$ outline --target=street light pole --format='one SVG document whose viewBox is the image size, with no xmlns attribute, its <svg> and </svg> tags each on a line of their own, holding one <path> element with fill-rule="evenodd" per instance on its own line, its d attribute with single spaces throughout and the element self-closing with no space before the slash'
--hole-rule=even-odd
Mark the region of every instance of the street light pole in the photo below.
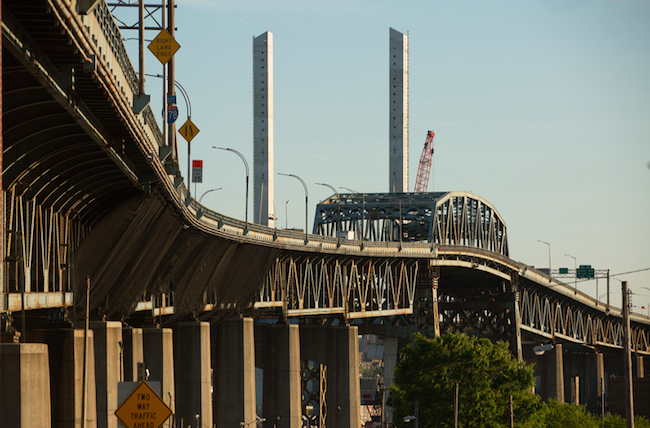
<svg viewBox="0 0 650 428">
<path fill-rule="evenodd" d="M 537 241 L 545 244 L 548 246 L 549 258 L 549 277 L 551 277 L 551 248 L 550 243 L 547 242 L 542 240 L 539 240 Z"/>
<path fill-rule="evenodd" d="M 362 241 L 365 241 L 365 194 L 366 193 L 362 194 L 362 208 L 361 231 L 361 235 Z M 361 194 L 361 193 L 352 189 L 346 187 L 340 186 L 340 188 L 344 189 L 356 194 Z M 355 225 L 355 229 L 356 231 L 356 227 Z"/>
<path fill-rule="evenodd" d="M 290 200 L 287 200 L 285 204 L 285 229 L 288 229 L 288 205 L 290 202 Z"/>
<path fill-rule="evenodd" d="M 314 184 L 325 186 L 331 189 L 335 194 L 337 198 L 338 203 L 338 207 L 337 228 L 337 236 L 338 238 L 338 233 L 341 229 L 341 200 L 339 194 L 334 187 L 328 184 L 324 183 L 316 183 Z"/>
<path fill-rule="evenodd" d="M 298 176 L 294 174 L 277 173 L 279 174 L 277 175 L 287 176 L 295 178 L 300 181 L 304 188 L 305 194 L 305 243 L 309 242 L 308 241 L 308 189 L 304 181 Z"/>
<path fill-rule="evenodd" d="M 216 149 L 230 151 L 238 155 L 242 160 L 244 164 L 246 173 L 245 207 L 245 232 L 247 232 L 248 226 L 248 202 L 249 180 L 249 167 L 247 162 L 244 156 L 238 151 L 234 149 L 230 148 L 224 148 L 220 147 L 212 146 L 213 149 Z"/>
<path fill-rule="evenodd" d="M 574 260 L 575 279 L 574 286 L 574 294 L 577 294 L 577 261 L 576 257 L 573 256 L 568 254 L 563 254 L 566 256 L 573 258 Z"/>
<path fill-rule="evenodd" d="M 222 188 L 214 188 L 216 189 L 211 189 L 204 192 L 201 196 L 199 200 L 199 204 L 201 204 L 201 202 L 204 196 L 205 196 L 209 193 L 215 191 L 222 190 Z"/>
</svg>

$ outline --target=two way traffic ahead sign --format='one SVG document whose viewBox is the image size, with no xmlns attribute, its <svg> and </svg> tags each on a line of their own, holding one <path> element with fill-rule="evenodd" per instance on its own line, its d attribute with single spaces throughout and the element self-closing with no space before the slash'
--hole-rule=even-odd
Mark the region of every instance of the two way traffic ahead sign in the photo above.
<svg viewBox="0 0 650 428">
<path fill-rule="evenodd" d="M 139 384 L 128 397 L 118 408 L 114 413 L 126 428 L 160 428 L 173 412 L 154 391 L 145 380 Z"/>
</svg>

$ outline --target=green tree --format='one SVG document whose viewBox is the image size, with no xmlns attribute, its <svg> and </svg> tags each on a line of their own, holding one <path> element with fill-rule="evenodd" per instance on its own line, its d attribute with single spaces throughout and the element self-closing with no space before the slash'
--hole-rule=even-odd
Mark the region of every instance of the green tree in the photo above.
<svg viewBox="0 0 650 428">
<path fill-rule="evenodd" d="M 459 426 L 476 428 L 485 427 L 507 427 L 509 420 L 509 395 L 513 396 L 515 422 L 517 427 L 543 427 L 537 413 L 540 407 L 539 399 L 532 391 L 534 376 L 532 367 L 514 360 L 504 342 L 492 343 L 488 340 L 455 333 L 428 339 L 419 334 L 415 334 L 410 344 L 400 353 L 401 359 L 395 370 L 395 384 L 391 386 L 388 403 L 393 407 L 394 421 L 397 426 L 406 427 L 402 417 L 413 414 L 414 401 L 419 403 L 419 428 L 453 426 L 454 391 L 455 383 L 459 383 Z"/>
</svg>

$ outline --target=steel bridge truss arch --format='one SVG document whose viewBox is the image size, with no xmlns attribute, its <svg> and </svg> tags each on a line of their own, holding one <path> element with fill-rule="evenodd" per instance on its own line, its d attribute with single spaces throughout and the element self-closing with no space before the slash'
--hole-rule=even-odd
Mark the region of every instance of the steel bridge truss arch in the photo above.
<svg viewBox="0 0 650 428">
<path fill-rule="evenodd" d="M 386 259 L 359 259 L 328 257 L 304 257 L 291 255 L 283 258 L 278 258 L 261 285 L 256 305 L 259 308 L 283 307 L 284 316 L 333 315 L 341 315 L 347 318 L 365 317 L 375 313 L 377 316 L 401 314 L 411 314 L 414 303 L 416 282 L 419 264 L 418 260 Z"/>
<path fill-rule="evenodd" d="M 482 198 L 468 192 L 436 192 L 417 194 L 336 194 L 321 203 L 317 207 L 314 224 L 314 233 L 326 236 L 334 236 L 338 230 L 353 231 L 357 240 L 384 241 L 428 242 L 439 245 L 464 246 L 491 251 L 504 256 L 509 256 L 506 227 L 505 223 L 493 205 Z"/>
</svg>

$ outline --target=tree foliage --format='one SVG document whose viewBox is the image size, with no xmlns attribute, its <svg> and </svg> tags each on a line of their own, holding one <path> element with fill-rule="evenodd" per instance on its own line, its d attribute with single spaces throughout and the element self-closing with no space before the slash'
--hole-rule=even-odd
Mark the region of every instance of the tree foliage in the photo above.
<svg viewBox="0 0 650 428">
<path fill-rule="evenodd" d="M 618 415 L 608 414 L 603 419 L 586 411 L 585 406 L 566 403 L 560 403 L 552 398 L 548 403 L 544 404 L 540 409 L 537 416 L 544 427 L 553 428 L 626 428 L 626 419 Z M 635 416 L 635 428 L 650 428 L 650 422 L 645 418 L 641 416 Z"/>
<path fill-rule="evenodd" d="M 389 405 L 393 406 L 394 424 L 404 427 L 403 416 L 412 415 L 415 400 L 419 402 L 419 428 L 453 426 L 454 394 L 455 384 L 459 383 L 459 426 L 476 428 L 485 427 L 507 427 L 509 420 L 509 395 L 513 397 L 515 420 L 517 426 L 542 426 L 537 414 L 540 407 L 539 399 L 532 391 L 534 376 L 532 367 L 513 359 L 506 344 L 502 342 L 495 344 L 486 339 L 480 339 L 462 334 L 454 333 L 431 339 L 416 334 L 409 346 L 401 350 L 401 359 L 395 370 L 395 384 L 390 387 Z"/>
</svg>

